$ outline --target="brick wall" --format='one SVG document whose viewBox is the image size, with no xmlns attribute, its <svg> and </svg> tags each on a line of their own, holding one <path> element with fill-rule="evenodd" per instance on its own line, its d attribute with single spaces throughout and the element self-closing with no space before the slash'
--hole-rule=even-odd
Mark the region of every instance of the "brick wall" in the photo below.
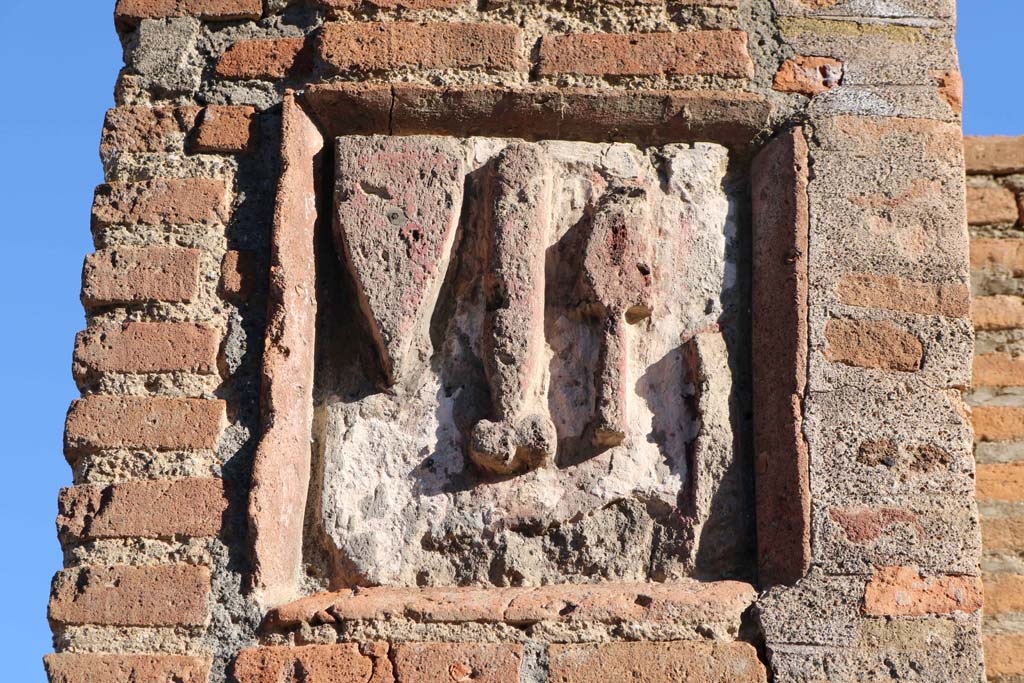
<svg viewBox="0 0 1024 683">
<path fill-rule="evenodd" d="M 57 526 L 66 566 L 54 579 L 49 612 L 56 652 L 45 660 L 51 682 L 64 683 L 496 682 L 587 681 L 805 683 L 901 679 L 974 683 L 980 673 L 977 521 L 969 428 L 959 391 L 969 383 L 970 340 L 954 0 L 483 0 L 118 0 L 114 15 L 126 57 L 99 143 L 106 182 L 97 189 L 90 223 L 96 249 L 84 259 L 81 296 L 88 324 L 76 339 L 72 370 L 83 395 L 68 410 L 64 450 L 75 484 L 59 494 Z M 325 321 L 316 308 L 345 289 L 329 242 L 334 137 L 353 135 L 475 136 L 658 146 L 712 143 L 729 154 L 722 168 L 740 199 L 727 208 L 739 237 L 737 286 L 753 288 L 753 319 L 709 321 L 704 332 L 745 329 L 738 356 L 754 355 L 755 391 L 737 412 L 736 474 L 747 485 L 723 494 L 721 455 L 694 436 L 692 497 L 729 519 L 758 510 L 757 552 L 740 577 L 685 575 L 631 583 L 601 581 L 598 561 L 591 581 L 553 585 L 367 585 L 317 569 L 331 563 L 309 519 L 323 484 L 311 448 L 316 350 Z M 1011 404 L 989 411 L 982 435 L 994 443 L 978 469 L 988 534 L 1007 548 L 989 554 L 990 670 L 1011 671 L 1019 590 L 1012 559 L 1019 534 L 1012 520 L 1012 446 L 1020 421 Z M 1017 252 L 999 229 L 977 227 L 1004 243 L 991 245 L 990 307 L 992 334 L 1019 323 L 1012 274 Z M 1010 168 L 998 149 L 981 155 L 1001 178 L 972 177 L 978 225 L 1014 221 Z M 688 518 L 683 502 L 662 513 L 680 522 L 663 546 L 683 549 L 716 520 Z M 979 360 L 978 377 L 1016 373 L 1011 339 Z M 697 372 L 691 389 L 695 403 L 711 383 Z"/>
<path fill-rule="evenodd" d="M 1024 138 L 966 138 L 965 144 L 968 178 L 968 218 L 971 229 L 971 261 L 976 351 L 970 400 L 975 431 L 977 471 L 977 494 L 982 521 L 985 598 L 984 621 L 987 672 L 991 681 L 1024 681 L 1024 393 L 1024 326 L 1021 278 L 1024 274 L 1024 239 L 1020 230 L 1024 219 Z"/>
</svg>

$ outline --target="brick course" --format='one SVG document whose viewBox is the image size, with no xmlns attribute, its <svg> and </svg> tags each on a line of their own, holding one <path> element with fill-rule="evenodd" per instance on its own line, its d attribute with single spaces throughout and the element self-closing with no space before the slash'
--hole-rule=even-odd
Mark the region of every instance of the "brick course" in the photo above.
<svg viewBox="0 0 1024 683">
<path fill-rule="evenodd" d="M 83 567 L 59 571 L 52 582 L 49 619 L 57 624 L 72 625 L 91 624 L 117 626 L 203 626 L 208 618 L 208 597 L 210 590 L 210 573 L 208 568 L 189 565 L 167 565 L 163 566 L 131 566 Z"/>
<path fill-rule="evenodd" d="M 298 77 L 312 70 L 312 53 L 305 38 L 280 38 L 275 39 L 241 40 L 235 42 L 218 60 L 215 69 L 217 77 L 234 80 L 273 80 Z"/>
<path fill-rule="evenodd" d="M 80 486 L 63 489 L 59 497 L 58 534 L 64 543 L 94 539 L 128 537 L 163 538 L 176 536 L 195 537 L 216 535 L 220 530 L 223 515 L 227 507 L 223 484 L 220 479 L 184 479 L 172 480 L 129 482 L 106 486 L 100 485 Z"/>
<path fill-rule="evenodd" d="M 206 658 L 172 655 L 95 654 L 91 653 L 64 653 L 48 655 L 44 658 L 46 669 L 52 683 L 207 683 L 211 662 Z"/>
<path fill-rule="evenodd" d="M 135 224 L 171 226 L 175 225 L 223 223 L 228 217 L 227 190 L 224 181 L 204 178 L 159 179 L 135 183 L 117 182 L 102 185 L 97 189 L 93 209 L 93 220 L 96 225 Z"/>
<path fill-rule="evenodd" d="M 866 614 L 878 616 L 901 616 L 918 617 L 933 614 L 951 614 L 955 612 L 974 613 L 982 608 L 982 592 L 980 580 L 975 577 L 953 576 L 923 576 L 916 567 L 884 567 L 877 570 L 865 588 L 864 609 Z"/>
<path fill-rule="evenodd" d="M 65 447 L 68 452 L 108 448 L 124 448 L 157 450 L 176 449 L 211 449 L 216 447 L 224 421 L 225 403 L 219 400 L 173 398 L 147 398 L 93 395 L 72 402 L 66 421 Z"/>
<path fill-rule="evenodd" d="M 208 20 L 218 20 L 259 19 L 262 15 L 263 9 L 261 0 L 118 0 L 115 11 L 115 17 L 119 22 L 134 23 L 144 19 L 153 19 L 169 17 L 193 16 Z"/>
<path fill-rule="evenodd" d="M 548 680 L 552 683 L 589 683 L 593 681 L 636 681 L 646 683 L 675 683 L 682 680 L 692 683 L 764 683 L 768 678 L 753 646 L 747 643 L 695 642 L 682 641 L 669 643 L 641 642 L 571 645 L 553 645 L 549 647 L 550 672 Z"/>
<path fill-rule="evenodd" d="M 86 257 L 83 269 L 81 301 L 86 308 L 121 304 L 133 304 L 154 301 L 177 302 L 191 302 L 198 293 L 199 263 L 199 250 L 170 247 L 148 247 L 144 248 L 118 247 L 98 251 Z"/>
<path fill-rule="evenodd" d="M 920 369 L 923 356 L 923 348 L 919 339 L 910 332 L 893 323 L 885 321 L 834 319 L 828 322 L 825 333 L 828 344 L 825 354 L 830 361 L 858 367 L 907 372 L 914 372 Z"/>
<path fill-rule="evenodd" d="M 77 335 L 74 354 L 73 373 L 76 378 L 83 379 L 94 374 L 114 372 L 142 373 L 192 372 L 200 374 L 214 374 L 217 370 L 217 358 L 220 333 L 212 327 L 191 323 L 161 323 L 132 322 L 123 324 L 105 324 L 90 327 Z"/>
<path fill-rule="evenodd" d="M 210 106 L 203 111 L 192 148 L 195 152 L 214 153 L 242 153 L 250 151 L 254 142 L 256 108 L 245 106 Z"/>
<path fill-rule="evenodd" d="M 1005 187 L 994 186 L 992 187 L 968 187 L 967 192 L 968 220 L 970 225 L 982 225 L 1016 223 L 1018 219 L 1018 207 L 1015 194 Z"/>
</svg>

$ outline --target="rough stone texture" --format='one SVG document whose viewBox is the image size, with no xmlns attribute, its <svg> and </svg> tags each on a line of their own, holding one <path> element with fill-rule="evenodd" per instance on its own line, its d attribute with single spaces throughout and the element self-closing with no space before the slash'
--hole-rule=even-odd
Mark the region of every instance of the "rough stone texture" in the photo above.
<svg viewBox="0 0 1024 683">
<path fill-rule="evenodd" d="M 740 548 L 750 549 L 744 487 L 725 495 L 725 479 L 744 477 L 734 443 L 739 380 L 727 342 L 705 369 L 711 377 L 702 453 L 707 453 L 701 495 L 691 499 L 687 447 L 702 431 L 694 421 L 696 390 L 682 341 L 720 325 L 729 340 L 736 333 L 729 318 L 741 311 L 732 266 L 736 233 L 729 214 L 733 199 L 723 189 L 728 154 L 718 145 L 668 146 L 658 151 L 661 178 L 649 157 L 632 145 L 549 142 L 512 149 L 547 156 L 558 187 L 553 191 L 546 241 L 526 245 L 546 259 L 543 329 L 547 348 L 534 389 L 545 392 L 558 446 L 550 463 L 515 477 L 497 477 L 466 461 L 467 436 L 479 421 L 497 415 L 487 374 L 487 347 L 480 342 L 490 304 L 484 286 L 490 220 L 495 211 L 490 178 L 508 171 L 504 140 L 453 140 L 422 136 L 386 138 L 351 136 L 336 143 L 336 237 L 359 304 L 323 313 L 334 324 L 318 361 L 317 451 L 325 487 L 319 505 L 323 528 L 332 545 L 327 567 L 340 585 L 518 585 L 605 580 L 630 582 L 679 578 L 718 548 L 729 548 L 708 578 L 748 576 Z M 386 361 L 380 374 L 364 350 L 372 343 Z M 605 406 L 614 406 L 617 438 L 609 436 Z M 657 245 L 643 233 L 660 216 Z M 528 419 L 530 444 L 544 429 Z M 537 254 L 517 260 L 519 269 L 533 264 Z M 716 497 L 739 496 L 730 505 L 716 505 Z M 694 528 L 702 515 L 715 523 Z M 534 192 L 521 185 L 516 195 Z"/>
<path fill-rule="evenodd" d="M 682 33 L 608 34 L 578 34 L 545 37 L 540 46 L 539 73 L 544 77 L 558 74 L 606 75 L 712 75 L 735 78 L 749 78 L 753 76 L 753 64 L 747 51 L 747 35 L 740 31 L 687 31 Z"/>
<path fill-rule="evenodd" d="M 233 668 L 233 674 L 238 683 L 278 683 L 298 675 L 307 683 L 392 683 L 393 677 L 374 677 L 375 667 L 374 657 L 361 653 L 357 644 L 346 643 L 335 645 L 312 645 L 301 647 L 267 647 L 241 650 Z"/>
<path fill-rule="evenodd" d="M 86 567 L 58 572 L 52 583 L 49 617 L 52 622 L 67 625 L 93 624 L 116 626 L 202 626 L 207 622 L 209 612 L 210 572 L 208 568 L 188 565 L 168 565 L 164 566 L 139 566 Z"/>
<path fill-rule="evenodd" d="M 402 683 L 433 683 L 437 681 L 496 683 L 514 683 L 520 680 L 520 664 L 523 657 L 523 646 L 515 644 L 419 643 L 405 643 L 394 646 L 394 664 L 396 680 Z"/>
<path fill-rule="evenodd" d="M 152 398 L 93 395 L 72 402 L 67 417 L 65 431 L 65 451 L 69 454 L 96 449 L 111 448 L 161 449 L 211 449 L 216 447 L 224 424 L 225 404 L 219 400 L 173 398 Z"/>
<path fill-rule="evenodd" d="M 314 625 L 344 621 L 385 620 L 414 618 L 419 621 L 443 623 L 475 622 L 510 623 L 521 625 L 565 621 L 611 623 L 672 623 L 697 630 L 706 629 L 721 634 L 737 633 L 742 616 L 754 600 L 755 592 L 751 585 L 738 582 L 701 583 L 689 579 L 669 584 L 600 584 L 580 586 L 566 585 L 529 588 L 436 588 L 414 589 L 370 588 L 311 596 L 273 610 L 268 623 L 276 629 L 288 629 L 307 624 Z"/>
<path fill-rule="evenodd" d="M 916 567 L 884 567 L 878 569 L 865 588 L 864 609 L 866 614 L 881 616 L 909 616 L 916 617 L 934 614 L 948 614 L 956 611 L 970 613 L 980 610 L 982 605 L 981 581 L 976 577 L 962 577 L 956 576 L 930 577 L 922 576 Z"/>
<path fill-rule="evenodd" d="M 80 486 L 63 489 L 58 500 L 59 511 L 57 519 L 58 535 L 64 543 L 104 538 L 134 537 L 213 536 L 219 532 L 227 503 L 222 480 L 216 479 L 183 479 L 168 481 L 130 482 L 108 486 Z"/>
<path fill-rule="evenodd" d="M 128 680 L 134 683 L 206 683 L 211 663 L 209 659 L 174 655 L 135 655 L 65 653 L 47 655 L 44 659 L 50 683 L 123 683 Z"/>
<path fill-rule="evenodd" d="M 1016 223 L 1018 219 L 1018 209 L 1015 194 L 1008 189 L 1000 186 L 982 187 L 968 186 L 967 191 L 968 221 L 970 225 L 986 225 L 1006 223 Z"/>
<path fill-rule="evenodd" d="M 796 582 L 806 571 L 810 561 L 810 498 L 807 448 L 802 432 L 801 404 L 806 387 L 807 325 L 807 244 L 808 232 L 807 173 L 807 146 L 801 128 L 782 134 L 763 150 L 753 165 L 754 265 L 753 309 L 754 397 L 759 409 L 755 414 L 754 430 L 759 568 L 761 579 L 767 585 Z"/>
<path fill-rule="evenodd" d="M 998 680 L 1004 677 L 1024 676 L 1024 635 L 994 635 L 985 637 L 985 654 L 986 672 L 990 679 Z"/>
<path fill-rule="evenodd" d="M 282 166 L 275 204 L 271 248 L 270 291 L 266 342 L 263 354 L 261 397 L 265 425 L 254 459 L 248 511 L 254 562 L 254 583 L 264 604 L 274 605 L 295 597 L 301 574 L 301 552 L 305 502 L 310 475 L 310 451 L 316 306 L 316 287 L 312 235 L 318 220 L 315 159 L 325 145 L 317 130 L 291 96 L 285 101 L 282 122 Z"/>
<path fill-rule="evenodd" d="M 976 297 L 972 303 L 972 318 L 976 329 L 988 331 L 1010 329 L 1024 327 L 1024 300 L 1017 296 L 1001 295 Z"/>
<path fill-rule="evenodd" d="M 811 97 L 828 91 L 840 84 L 843 74 L 843 66 L 841 62 L 833 58 L 799 55 L 784 62 L 774 77 L 773 88 L 782 92 L 802 94 Z"/>
<path fill-rule="evenodd" d="M 482 69 L 512 71 L 525 70 L 521 31 L 516 27 L 494 24 L 431 23 L 421 24 L 406 22 L 372 23 L 346 23 L 327 24 L 318 43 L 320 59 L 337 71 L 381 71 L 406 66 L 429 69 Z"/>
<path fill-rule="evenodd" d="M 977 442 L 992 441 L 1014 441 L 1024 439 L 1024 407 L 1018 406 L 1000 406 L 983 406 L 975 407 L 972 412 L 972 421 L 975 433 L 975 438 Z"/>
<path fill-rule="evenodd" d="M 106 226 L 118 224 L 170 225 L 223 223 L 227 218 L 226 187 L 222 180 L 194 178 L 190 179 L 162 179 L 133 183 L 116 182 L 100 186 L 97 190 L 93 208 L 93 220 L 97 225 Z"/>
<path fill-rule="evenodd" d="M 206 20 L 217 21 L 247 19 L 260 19 L 263 8 L 260 0 L 118 0 L 115 12 L 115 20 L 134 23 L 144 19 L 152 19 L 168 17 L 195 16 Z"/>
<path fill-rule="evenodd" d="M 921 342 L 911 333 L 888 321 L 836 319 L 829 322 L 826 332 L 828 343 L 826 357 L 831 361 L 859 367 L 914 372 L 920 369 L 923 353 Z"/>
<path fill-rule="evenodd" d="M 549 648 L 550 672 L 548 680 L 554 683 L 585 683 L 596 680 L 609 681 L 641 681 L 645 683 L 670 683 L 684 680 L 690 683 L 761 683 L 768 680 L 764 666 L 759 660 L 754 647 L 746 643 L 644 642 L 640 643 L 617 643 L 586 645 L 553 645 Z"/>
<path fill-rule="evenodd" d="M 312 68 L 311 51 L 308 46 L 308 40 L 301 38 L 282 38 L 258 40 L 240 40 L 232 44 L 216 63 L 216 74 L 222 78 L 236 80 L 273 80 L 300 77 Z"/>
<path fill-rule="evenodd" d="M 965 285 L 932 284 L 905 280 L 896 276 L 859 273 L 845 275 L 839 284 L 839 298 L 842 303 L 852 306 L 885 309 L 930 315 L 939 315 L 951 317 L 964 317 L 970 314 L 970 289 Z"/>
<path fill-rule="evenodd" d="M 199 254 L 198 250 L 169 247 L 120 248 L 101 250 L 87 256 L 83 267 L 81 300 L 86 308 L 119 304 L 143 303 L 150 301 L 189 302 L 195 297 L 198 289 L 199 265 Z"/>
<path fill-rule="evenodd" d="M 220 336 L 216 329 L 192 323 L 155 323 L 134 322 L 122 324 L 110 324 L 93 326 L 79 333 L 76 339 L 73 367 L 75 379 L 84 380 L 95 374 L 115 372 L 132 373 L 163 373 L 181 371 L 208 374 L 215 374 Z"/>
<path fill-rule="evenodd" d="M 246 106 L 212 106 L 205 109 L 200 119 L 192 149 L 197 152 L 206 153 L 241 153 L 249 151 L 253 144 L 255 121 L 255 108 Z"/>
<path fill-rule="evenodd" d="M 226 298 L 247 301 L 259 284 L 258 280 L 265 277 L 265 273 L 260 270 L 260 264 L 257 254 L 251 251 L 228 250 L 224 255 L 221 262 L 221 273 L 220 288 L 222 293 Z"/>
</svg>

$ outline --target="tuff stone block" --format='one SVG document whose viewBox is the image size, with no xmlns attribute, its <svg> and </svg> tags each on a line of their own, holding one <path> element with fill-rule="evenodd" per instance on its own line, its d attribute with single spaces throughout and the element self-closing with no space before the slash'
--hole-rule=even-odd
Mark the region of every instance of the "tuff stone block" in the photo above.
<svg viewBox="0 0 1024 683">
<path fill-rule="evenodd" d="M 182 148 L 185 137 L 193 128 L 201 109 L 200 107 L 163 107 L 129 106 L 110 109 L 105 118 L 100 147 L 101 156 L 106 158 L 115 153 L 173 152 Z"/>
<path fill-rule="evenodd" d="M 192 323 L 161 323 L 132 322 L 122 324 L 110 323 L 89 327 L 77 335 L 74 354 L 73 373 L 76 379 L 83 380 L 90 376 L 105 373 L 153 373 L 190 372 L 209 375 L 215 373 L 220 335 L 214 328 Z"/>
<path fill-rule="evenodd" d="M 207 622 L 209 610 L 210 572 L 207 567 L 183 565 L 84 567 L 60 571 L 54 578 L 51 590 L 49 617 L 52 622 L 64 625 L 157 626 L 202 626 Z"/>
<path fill-rule="evenodd" d="M 171 480 L 128 482 L 106 486 L 100 485 L 79 486 L 63 489 L 59 497 L 58 534 L 63 542 L 76 542 L 94 539 L 134 537 L 153 538 L 214 536 L 220 531 L 222 518 L 227 506 L 223 482 L 218 479 L 182 479 Z"/>
<path fill-rule="evenodd" d="M 81 300 L 86 308 L 123 304 L 135 304 L 153 301 L 180 302 L 191 302 L 198 294 L 199 264 L 199 250 L 170 247 L 117 247 L 98 251 L 86 257 L 83 269 Z"/>
<path fill-rule="evenodd" d="M 767 681 L 767 674 L 753 647 L 749 643 L 693 642 L 680 641 L 671 643 L 641 642 L 570 645 L 550 645 L 549 650 L 549 680 L 555 683 L 586 683 L 597 680 L 620 681 L 641 681 L 645 683 L 670 683 L 683 680 L 695 683 L 715 683 L 727 681 L 735 683 L 762 683 Z"/>
</svg>

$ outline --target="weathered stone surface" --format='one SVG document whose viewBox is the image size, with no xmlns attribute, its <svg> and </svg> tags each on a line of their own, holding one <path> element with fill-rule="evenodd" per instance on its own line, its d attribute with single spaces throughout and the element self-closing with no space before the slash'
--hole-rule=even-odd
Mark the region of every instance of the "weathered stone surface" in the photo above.
<svg viewBox="0 0 1024 683">
<path fill-rule="evenodd" d="M 968 186 L 967 194 L 968 221 L 970 225 L 1012 224 L 1018 221 L 1018 208 L 1015 194 L 1007 188 L 1000 186 Z"/>
<path fill-rule="evenodd" d="M 893 275 L 879 275 L 867 273 L 851 273 L 844 276 L 838 286 L 839 299 L 842 303 L 853 306 L 894 310 L 912 313 L 958 317 L 968 316 L 970 310 L 970 291 L 967 285 L 934 284 L 923 282 L 909 281 Z"/>
<path fill-rule="evenodd" d="M 118 626 L 203 626 L 207 621 L 209 612 L 210 574 L 209 568 L 181 564 L 160 566 L 138 566 L 84 567 L 59 571 L 52 582 L 49 619 L 58 624 L 71 625 L 92 624 Z"/>
<path fill-rule="evenodd" d="M 192 149 L 201 153 L 241 153 L 249 151 L 253 146 L 256 108 L 245 106 L 209 106 L 204 110 L 199 122 Z"/>
<path fill-rule="evenodd" d="M 207 374 L 215 374 L 220 336 L 216 329 L 192 323 L 160 323 L 133 322 L 124 324 L 106 324 L 90 327 L 79 333 L 76 339 L 73 367 L 73 373 L 77 379 L 85 379 L 93 374 L 113 372 L 136 373 L 163 373 L 180 371 Z"/>
<path fill-rule="evenodd" d="M 972 300 L 972 318 L 975 328 L 979 330 L 1000 330 L 1017 328 L 1024 326 L 1024 298 L 1017 296 L 998 295 L 977 297 Z"/>
<path fill-rule="evenodd" d="M 409 619 L 434 623 L 454 623 L 469 622 L 530 624 L 546 622 L 649 623 L 669 623 L 699 629 L 706 628 L 720 634 L 736 633 L 742 615 L 757 597 L 752 585 L 739 582 L 701 582 L 682 580 L 675 583 L 558 585 L 529 588 L 370 588 L 315 595 L 278 608 L 271 612 L 267 623 L 275 628 L 292 628 L 305 624 L 313 625 L 349 621 Z"/>
<path fill-rule="evenodd" d="M 461 155 L 453 142 L 439 138 L 380 138 L 339 138 L 336 147 L 336 193 L 335 239 L 341 254 L 355 281 L 360 305 L 377 348 L 388 384 L 394 384 L 404 371 L 412 339 L 427 326 L 448 266 L 459 218 L 465 172 Z"/>
<path fill-rule="evenodd" d="M 48 655 L 43 659 L 51 683 L 146 683 L 207 683 L 211 662 L 208 658 L 172 655 L 95 654 L 91 653 L 61 653 Z"/>
<path fill-rule="evenodd" d="M 198 44 L 201 25 L 198 19 L 190 17 L 143 19 L 135 32 L 134 49 L 126 53 L 126 65 L 141 86 L 151 90 L 158 96 L 180 96 L 193 94 L 201 82 L 201 71 L 195 67 L 201 60 L 198 50 Z"/>
<path fill-rule="evenodd" d="M 92 539 L 129 537 L 164 538 L 178 536 L 214 536 L 220 531 L 223 515 L 227 507 L 223 481 L 213 478 L 130 482 L 105 486 L 100 485 L 80 486 L 63 489 L 59 497 L 59 509 L 57 521 L 58 535 L 63 542 L 76 542 Z"/>
<path fill-rule="evenodd" d="M 685 31 L 674 33 L 638 33 L 634 34 L 578 33 L 561 36 L 547 36 L 541 42 L 539 56 L 539 75 L 546 76 L 561 74 L 617 75 L 714 75 L 736 78 L 753 77 L 754 67 L 747 50 L 747 34 L 741 31 Z"/>
<path fill-rule="evenodd" d="M 843 73 L 843 64 L 838 60 L 832 58 L 799 55 L 786 60 L 775 75 L 773 85 L 774 89 L 784 92 L 795 93 L 812 96 L 826 92 L 840 84 Z"/>
<path fill-rule="evenodd" d="M 200 107 L 160 107 L 132 106 L 109 109 L 105 118 L 100 147 L 101 157 L 108 158 L 112 153 L 123 152 L 169 152 L 182 148 L 185 137 L 193 128 L 201 109 Z"/>
<path fill-rule="evenodd" d="M 199 250 L 171 247 L 151 247 L 141 248 L 119 247 L 97 251 L 86 256 L 83 268 L 81 301 L 86 308 L 119 304 L 131 304 L 152 301 L 191 302 L 198 292 L 199 266 Z"/>
<path fill-rule="evenodd" d="M 188 179 L 160 179 L 135 183 L 116 182 L 98 187 L 93 207 L 93 219 L 97 225 L 131 224 L 158 225 L 207 224 L 225 222 L 228 214 L 226 184 L 221 180 L 192 178 Z"/>
<path fill-rule="evenodd" d="M 380 658 L 387 662 L 387 644 L 364 654 L 356 643 L 342 643 L 333 645 L 310 645 L 298 647 L 261 647 L 242 650 L 236 659 L 232 673 L 238 683 L 277 683 L 298 676 L 306 683 L 393 683 L 393 677 L 375 675 L 380 667 Z"/>
<path fill-rule="evenodd" d="M 490 186 L 491 202 L 486 250 L 487 262 L 483 285 L 486 307 L 482 344 L 483 360 L 491 395 L 493 418 L 481 421 L 474 428 L 469 452 L 475 462 L 486 470 L 502 474 L 538 467 L 552 460 L 555 454 L 557 434 L 548 412 L 543 383 L 545 272 L 546 254 L 535 246 L 549 242 L 553 170 L 545 153 L 535 146 L 522 144 L 507 147 L 495 161 L 494 176 Z"/>
<path fill-rule="evenodd" d="M 396 680 L 402 683 L 434 683 L 438 681 L 494 683 L 515 683 L 520 680 L 520 667 L 523 656 L 523 646 L 519 644 L 487 643 L 404 643 L 394 646 L 394 664 Z"/>
<path fill-rule="evenodd" d="M 357 278 L 398 327 L 401 315 L 408 315 L 407 331 L 394 339 L 408 348 L 409 365 L 383 393 L 373 367 L 371 336 L 356 326 L 365 316 L 346 302 L 323 314 L 335 322 L 323 347 L 336 350 L 320 356 L 317 436 L 323 455 L 323 493 L 319 507 L 340 585 L 531 585 L 568 582 L 673 580 L 699 560 L 732 576 L 746 576 L 751 543 L 749 507 L 717 504 L 732 495 L 750 496 L 746 475 L 733 431 L 738 398 L 730 345 L 738 333 L 729 321 L 719 331 L 726 339 L 704 371 L 713 375 L 695 382 L 685 341 L 743 313 L 733 267 L 738 232 L 732 218 L 725 149 L 709 145 L 664 147 L 652 158 L 632 145 L 543 142 L 534 151 L 550 158 L 553 187 L 547 241 L 530 244 L 529 258 L 517 258 L 520 267 L 533 267 L 545 255 L 542 376 L 533 386 L 554 423 L 558 449 L 552 464 L 509 478 L 482 471 L 465 457 L 474 425 L 494 415 L 481 335 L 488 313 L 486 291 L 487 217 L 495 211 L 487 190 L 507 141 L 486 139 L 443 140 L 445 152 L 465 168 L 456 178 L 444 169 L 420 182 L 419 168 L 434 169 L 412 153 L 404 155 L 400 175 L 390 171 L 390 186 L 376 179 L 397 152 L 374 156 L 361 166 L 356 160 L 382 148 L 378 138 L 349 137 L 339 141 L 339 226 L 351 233 L 366 216 L 367 258 L 380 258 L 379 268 Z M 438 297 L 380 269 L 403 264 L 407 251 L 399 230 L 386 222 L 385 209 L 391 206 L 410 214 L 439 204 L 443 220 L 459 222 L 460 244 Z M 600 388 L 594 361 L 600 359 L 605 319 L 615 316 L 629 342 L 620 375 L 604 385 L 627 394 L 627 410 L 620 416 L 621 443 L 595 446 Z M 596 278 L 583 293 L 581 280 L 593 228 L 591 217 L 599 218 L 610 249 L 590 248 Z M 686 489 L 688 451 L 701 433 L 701 495 Z M 437 149 L 435 139 L 412 136 L 391 139 L 393 149 Z M 643 250 L 614 242 L 624 224 L 635 230 Z M 444 182 L 454 189 L 427 203 L 420 195 Z M 709 406 L 704 429 L 695 420 L 699 401 Z M 618 194 L 624 189 L 626 209 L 605 197 Z M 655 226 L 660 230 L 656 242 L 639 226 Z M 697 383 L 709 392 L 697 402 Z M 428 302 L 412 310 L 419 296 Z M 527 198 L 516 211 L 533 206 Z"/>
<path fill-rule="evenodd" d="M 272 232 L 269 303 L 262 371 L 261 400 L 265 425 L 255 454 L 248 512 L 254 563 L 254 584 L 260 599 L 269 606 L 294 598 L 301 577 L 304 512 L 310 476 L 314 353 L 316 321 L 316 283 L 312 234 L 318 219 L 315 159 L 325 145 L 319 131 L 290 94 L 283 104 L 281 153 L 282 168 L 277 190 Z"/>
<path fill-rule="evenodd" d="M 831 361 L 859 367 L 908 372 L 920 370 L 923 353 L 921 342 L 910 332 L 889 321 L 834 319 L 829 322 L 825 332 L 828 343 L 826 357 Z"/>
<path fill-rule="evenodd" d="M 807 328 L 808 176 L 807 145 L 800 128 L 774 139 L 755 160 L 752 169 L 752 194 L 754 225 L 753 248 L 752 335 L 755 412 L 754 433 L 759 563 L 760 576 L 766 585 L 796 582 L 806 571 L 810 561 L 810 497 L 807 447 L 802 432 L 802 401 L 806 386 Z"/>
<path fill-rule="evenodd" d="M 973 613 L 981 609 L 982 603 L 981 580 L 976 577 L 950 576 L 924 577 L 916 567 L 884 567 L 877 570 L 865 588 L 864 607 L 865 614 L 881 616 L 923 616 L 933 614 L 949 614 L 953 612 Z"/>
<path fill-rule="evenodd" d="M 208 20 L 217 21 L 260 18 L 263 8 L 260 0 L 118 0 L 114 17 L 120 22 L 134 23 L 144 19 L 183 16 L 195 16 Z"/>
<path fill-rule="evenodd" d="M 235 41 L 216 63 L 216 75 L 230 80 L 274 80 L 288 78 L 297 78 L 312 70 L 312 51 L 306 38 L 277 38 L 275 39 L 243 40 Z"/>
<path fill-rule="evenodd" d="M 760 683 L 767 681 L 767 674 L 753 646 L 747 643 L 717 643 L 680 641 L 668 643 L 651 642 L 590 644 L 586 645 L 550 645 L 549 650 L 549 680 L 553 683 L 588 683 L 592 681 L 634 681 L 645 683 L 673 683 L 677 681 L 692 683 Z"/>
<path fill-rule="evenodd" d="M 107 448 L 129 448 L 153 450 L 184 449 L 212 449 L 216 447 L 225 421 L 225 403 L 221 400 L 129 397 L 100 395 L 94 395 L 73 401 L 67 415 L 65 433 L 65 449 L 67 453 Z"/>
<path fill-rule="evenodd" d="M 1009 463 L 985 463 L 977 465 L 977 493 L 979 500 L 1013 502 L 1024 502 L 1024 462 L 1013 462 Z"/>
</svg>

